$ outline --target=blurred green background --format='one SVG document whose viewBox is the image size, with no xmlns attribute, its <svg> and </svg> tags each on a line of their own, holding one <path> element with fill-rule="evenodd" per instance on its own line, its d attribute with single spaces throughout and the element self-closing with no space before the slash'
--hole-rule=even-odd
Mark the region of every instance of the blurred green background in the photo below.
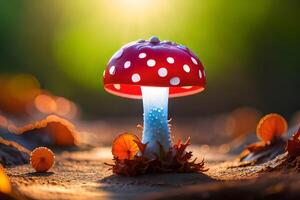
<svg viewBox="0 0 300 200">
<path fill-rule="evenodd" d="M 84 117 L 88 118 L 130 116 L 141 116 L 142 110 L 141 101 L 126 99 L 110 95 L 104 92 L 102 82 L 102 73 L 110 57 L 123 45 L 131 41 L 139 39 L 147 39 L 153 35 L 157 35 L 162 40 L 169 40 L 186 45 L 196 53 L 204 64 L 207 74 L 207 89 L 202 93 L 187 97 L 172 99 L 170 103 L 170 115 L 186 117 L 191 116 L 199 117 L 228 111 L 240 106 L 247 106 L 254 107 L 264 112 L 278 112 L 288 116 L 300 109 L 300 97 L 299 93 L 300 83 L 300 22 L 299 1 L 261 0 L 246 1 L 236 0 L 91 0 L 32 0 L 28 1 L 8 0 L 0 3 L 0 74 L 31 74 L 40 82 L 41 88 L 50 91 L 56 95 L 67 97 L 79 105 Z"/>
</svg>

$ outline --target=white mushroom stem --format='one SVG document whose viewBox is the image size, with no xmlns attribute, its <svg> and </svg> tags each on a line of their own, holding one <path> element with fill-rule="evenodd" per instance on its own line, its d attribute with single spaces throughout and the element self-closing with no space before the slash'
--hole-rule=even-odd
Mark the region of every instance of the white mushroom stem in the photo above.
<svg viewBox="0 0 300 200">
<path fill-rule="evenodd" d="M 159 153 L 159 148 L 158 141 L 163 147 L 165 151 L 171 148 L 171 144 L 170 131 L 168 125 L 168 106 L 169 88 L 165 87 L 141 87 L 142 92 L 144 115 L 144 127 L 143 132 L 142 143 L 147 143 L 145 154 L 149 157 L 153 157 L 154 153 Z"/>
</svg>

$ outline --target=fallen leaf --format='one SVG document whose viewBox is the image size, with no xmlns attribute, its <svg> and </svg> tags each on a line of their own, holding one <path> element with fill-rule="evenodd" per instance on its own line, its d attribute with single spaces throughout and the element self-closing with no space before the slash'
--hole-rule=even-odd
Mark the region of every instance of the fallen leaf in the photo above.
<svg viewBox="0 0 300 200">
<path fill-rule="evenodd" d="M 22 146 L 12 141 L 6 140 L 0 137 L 0 163 L 4 166 L 11 166 L 23 164 L 28 163 L 30 151 Z"/>
<path fill-rule="evenodd" d="M 150 159 L 144 155 L 144 150 L 148 144 L 142 144 L 139 140 L 133 139 L 137 136 L 131 134 L 127 135 L 123 135 L 130 137 L 130 140 L 136 142 L 138 149 L 134 148 L 136 152 L 131 155 L 122 148 L 123 154 L 123 159 L 121 159 L 116 156 L 114 158 L 114 164 L 104 163 L 109 166 L 110 166 L 114 173 L 121 175 L 128 176 L 135 176 L 152 173 L 158 173 L 177 172 L 181 173 L 194 172 L 203 172 L 209 170 L 204 167 L 204 160 L 196 163 L 196 158 L 192 158 L 192 152 L 186 150 L 187 146 L 190 145 L 190 138 L 184 143 L 181 142 L 181 140 L 171 148 L 169 150 L 165 151 L 160 143 L 158 143 L 160 147 L 159 154 L 155 154 L 155 159 Z M 127 147 L 127 145 L 121 134 L 116 140 L 120 140 L 121 143 Z M 137 152 L 141 152 L 138 155 Z"/>
<path fill-rule="evenodd" d="M 41 145 L 45 145 L 49 146 L 53 145 L 60 146 L 74 146 L 79 144 L 79 135 L 74 126 L 71 122 L 60 117 L 53 115 L 49 115 L 46 119 L 36 122 L 32 124 L 28 124 L 20 128 L 14 127 L 10 127 L 10 131 L 19 135 L 32 143 L 33 141 L 37 141 L 34 143 Z"/>
<path fill-rule="evenodd" d="M 295 157 L 300 156 L 300 128 L 299 128 L 297 132 L 292 136 L 292 138 L 288 140 L 286 150 L 287 150 L 289 155 Z"/>
</svg>

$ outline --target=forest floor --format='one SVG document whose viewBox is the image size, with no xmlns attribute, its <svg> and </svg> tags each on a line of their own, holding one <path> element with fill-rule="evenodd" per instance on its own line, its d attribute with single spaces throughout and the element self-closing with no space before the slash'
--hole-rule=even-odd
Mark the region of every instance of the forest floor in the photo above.
<svg viewBox="0 0 300 200">
<path fill-rule="evenodd" d="M 219 145 L 211 146 L 194 144 L 187 149 L 193 151 L 194 156 L 199 158 L 199 162 L 203 157 L 205 160 L 205 167 L 209 170 L 203 173 L 181 173 L 152 174 L 135 177 L 126 177 L 115 175 L 109 169 L 110 167 L 104 164 L 112 162 L 111 148 L 108 143 L 113 139 L 107 136 L 111 132 L 117 133 L 116 126 L 107 127 L 107 124 L 99 124 L 87 131 L 100 130 L 106 134 L 93 132 L 93 134 L 85 133 L 85 141 L 94 141 L 93 145 L 86 146 L 73 149 L 55 150 L 56 158 L 55 166 L 48 173 L 35 173 L 33 169 L 28 165 L 24 165 L 6 168 L 6 171 L 11 180 L 13 187 L 22 194 L 31 199 L 128 199 L 220 199 L 231 198 L 256 199 L 299 199 L 300 195 L 300 175 L 294 171 L 287 171 L 269 170 L 279 165 L 286 154 L 279 155 L 276 159 L 257 165 L 253 165 L 246 163 L 242 164 L 234 161 L 238 154 L 227 151 L 222 151 L 226 146 Z M 175 132 L 185 129 L 179 125 L 176 129 Z M 117 129 L 126 130 L 126 126 L 124 124 Z M 193 131 L 196 139 L 194 140 L 198 142 L 197 131 Z M 93 127 L 89 124 L 82 124 L 82 127 Z M 102 144 L 97 146 L 97 141 L 102 141 Z"/>
</svg>

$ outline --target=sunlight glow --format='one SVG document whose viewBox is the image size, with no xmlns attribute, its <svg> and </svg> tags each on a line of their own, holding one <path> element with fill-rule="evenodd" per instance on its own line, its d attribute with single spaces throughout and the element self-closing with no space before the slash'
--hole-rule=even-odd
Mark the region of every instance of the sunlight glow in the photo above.
<svg viewBox="0 0 300 200">
<path fill-rule="evenodd" d="M 146 11 L 152 10 L 155 5 L 155 1 L 147 0 L 110 0 L 112 1 L 107 1 L 107 4 L 112 12 L 117 13 L 121 16 L 132 16 L 141 14 L 145 14 L 147 13 Z"/>
<path fill-rule="evenodd" d="M 152 23 L 148 24 L 153 20 L 157 20 L 156 17 L 166 11 L 166 6 L 164 6 L 164 3 L 158 0 L 111 0 L 109 1 L 105 1 L 105 5 L 107 14 L 114 24 L 115 23 L 119 24 L 123 27 L 130 26 L 130 25 L 137 26 L 144 29 L 144 26 L 152 24 Z"/>
<path fill-rule="evenodd" d="M 151 0 L 119 0 L 119 3 L 120 7 L 126 8 L 127 9 L 136 10 L 141 8 L 146 7 L 151 5 Z"/>
</svg>

